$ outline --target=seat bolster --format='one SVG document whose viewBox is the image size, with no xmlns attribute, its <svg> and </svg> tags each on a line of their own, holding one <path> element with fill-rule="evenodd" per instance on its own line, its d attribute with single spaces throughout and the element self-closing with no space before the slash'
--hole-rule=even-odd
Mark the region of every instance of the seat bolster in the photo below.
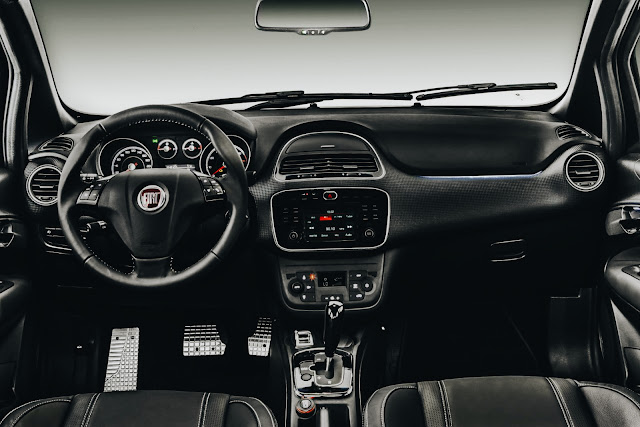
<svg viewBox="0 0 640 427">
<path fill-rule="evenodd" d="M 416 383 L 410 383 L 385 387 L 375 392 L 370 398 L 363 411 L 363 423 L 364 427 L 425 427 L 425 421 L 422 408 L 422 402 Z"/>
<path fill-rule="evenodd" d="M 46 425 L 52 427 L 62 427 L 68 412 L 72 398 L 70 397 L 61 397 L 57 398 L 45 399 L 27 403 L 16 408 L 7 414 L 0 422 L 0 427 L 37 427 Z"/>
<path fill-rule="evenodd" d="M 225 427 L 277 427 L 277 422 L 271 410 L 261 400 L 251 397 L 230 396 L 228 406 L 226 412 Z"/>
<path fill-rule="evenodd" d="M 585 398 L 596 421 L 597 427 L 625 427 L 638 426 L 640 418 L 640 397 L 626 388 L 614 385 L 586 382 L 576 382 Z"/>
</svg>

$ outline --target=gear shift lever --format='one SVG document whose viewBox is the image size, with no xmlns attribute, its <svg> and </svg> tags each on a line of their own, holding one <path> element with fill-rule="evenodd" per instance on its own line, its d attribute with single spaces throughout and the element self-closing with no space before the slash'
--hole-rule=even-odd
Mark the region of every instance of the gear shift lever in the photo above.
<svg viewBox="0 0 640 427">
<path fill-rule="evenodd" d="M 342 327 L 344 307 L 343 303 L 339 301 L 329 301 L 325 310 L 324 327 L 324 338 L 326 362 L 326 371 L 331 373 L 330 366 L 332 361 L 340 339 L 340 335 Z"/>
</svg>

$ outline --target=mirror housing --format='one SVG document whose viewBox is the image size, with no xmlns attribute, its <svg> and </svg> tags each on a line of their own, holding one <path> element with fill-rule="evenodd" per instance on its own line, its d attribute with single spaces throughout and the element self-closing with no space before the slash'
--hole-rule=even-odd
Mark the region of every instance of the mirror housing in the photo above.
<svg viewBox="0 0 640 427">
<path fill-rule="evenodd" d="M 363 31 L 369 28 L 371 24 L 370 10 L 367 0 L 258 0 L 255 13 L 255 25 L 257 29 L 264 31 L 293 32 L 303 35 L 325 35 L 332 32 L 357 31 Z"/>
</svg>

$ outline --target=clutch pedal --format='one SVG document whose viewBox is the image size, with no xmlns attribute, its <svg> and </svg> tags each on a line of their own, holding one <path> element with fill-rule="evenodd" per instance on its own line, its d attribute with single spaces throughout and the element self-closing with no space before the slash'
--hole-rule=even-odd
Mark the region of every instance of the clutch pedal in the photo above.
<svg viewBox="0 0 640 427">
<path fill-rule="evenodd" d="M 183 356 L 220 356 L 224 355 L 226 349 L 226 345 L 221 339 L 220 334 L 215 325 L 194 325 L 192 326 L 185 326 L 183 341 Z"/>
<path fill-rule="evenodd" d="M 107 368 L 104 387 L 104 392 L 121 391 L 135 391 L 137 387 L 138 361 L 139 345 L 139 328 L 129 328 L 113 329 L 111 339 Z"/>
<path fill-rule="evenodd" d="M 269 357 L 270 349 L 272 330 L 272 319 L 264 317 L 258 319 L 257 328 L 253 335 L 248 338 L 248 351 L 250 356 Z"/>
</svg>

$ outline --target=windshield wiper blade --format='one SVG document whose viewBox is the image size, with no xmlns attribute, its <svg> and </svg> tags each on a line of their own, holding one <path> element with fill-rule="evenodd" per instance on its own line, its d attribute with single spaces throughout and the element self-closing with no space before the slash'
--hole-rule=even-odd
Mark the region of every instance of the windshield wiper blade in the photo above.
<svg viewBox="0 0 640 427">
<path fill-rule="evenodd" d="M 498 85 L 494 83 L 481 83 L 453 86 L 429 89 L 421 91 L 414 91 L 413 94 L 420 93 L 415 97 L 416 101 L 421 101 L 449 97 L 473 94 L 512 91 L 535 90 L 552 90 L 558 87 L 555 82 L 548 82 L 544 83 L 527 83 L 503 85 Z"/>
<path fill-rule="evenodd" d="M 261 102 L 247 109 L 249 110 L 258 109 L 273 106 L 278 107 L 292 105 L 297 105 L 336 99 L 370 99 L 393 100 L 410 100 L 414 97 L 408 93 L 306 93 L 300 89 L 293 91 L 269 92 L 258 94 L 250 94 L 239 97 L 231 98 L 227 98 L 195 102 L 199 104 L 218 105 L 257 102 Z"/>
</svg>

